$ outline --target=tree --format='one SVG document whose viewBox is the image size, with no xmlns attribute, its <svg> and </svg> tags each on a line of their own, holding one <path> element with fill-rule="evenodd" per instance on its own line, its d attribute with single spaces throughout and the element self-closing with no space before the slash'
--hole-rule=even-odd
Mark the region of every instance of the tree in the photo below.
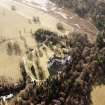
<svg viewBox="0 0 105 105">
<path fill-rule="evenodd" d="M 105 46 L 105 31 L 100 32 L 97 36 L 96 41 L 97 45 L 101 48 Z"/>
<path fill-rule="evenodd" d="M 57 23 L 57 29 L 61 31 L 65 31 L 64 30 L 63 24 L 59 23 Z"/>
<path fill-rule="evenodd" d="M 13 46 L 15 54 L 17 55 L 21 55 L 21 50 L 19 45 L 16 41 Z"/>
</svg>

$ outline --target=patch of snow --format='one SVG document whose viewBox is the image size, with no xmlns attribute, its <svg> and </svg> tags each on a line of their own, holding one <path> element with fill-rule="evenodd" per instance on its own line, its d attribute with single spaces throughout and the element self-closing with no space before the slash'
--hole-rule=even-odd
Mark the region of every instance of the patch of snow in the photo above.
<svg viewBox="0 0 105 105">
<path fill-rule="evenodd" d="M 68 17 L 71 19 L 73 19 L 73 16 L 70 16 L 72 17 Z"/>
<path fill-rule="evenodd" d="M 51 10 L 53 11 L 57 8 L 55 7 L 51 8 Z"/>
<path fill-rule="evenodd" d="M 34 7 L 41 9 L 45 11 L 47 11 L 47 8 L 39 5 L 37 5 Z"/>
<path fill-rule="evenodd" d="M 10 95 L 2 96 L 0 98 L 4 100 L 2 101 L 5 101 L 13 97 L 13 94 L 8 94 Z"/>
<path fill-rule="evenodd" d="M 61 12 L 57 12 L 59 11 L 55 12 L 60 15 L 64 18 L 67 19 L 68 18 L 66 14 Z"/>
<path fill-rule="evenodd" d="M 74 25 L 80 29 L 80 28 L 79 24 L 74 24 Z"/>
<path fill-rule="evenodd" d="M 54 9 L 56 7 L 55 4 L 48 0 L 24 0 L 21 2 L 27 3 L 33 5 L 35 5 L 35 7 L 39 8 L 45 11 L 49 11 L 48 10 L 50 6 L 50 9 Z"/>
<path fill-rule="evenodd" d="M 48 0 L 28 0 L 29 2 L 33 2 L 45 7 L 46 7 L 47 3 L 48 5 Z"/>
</svg>

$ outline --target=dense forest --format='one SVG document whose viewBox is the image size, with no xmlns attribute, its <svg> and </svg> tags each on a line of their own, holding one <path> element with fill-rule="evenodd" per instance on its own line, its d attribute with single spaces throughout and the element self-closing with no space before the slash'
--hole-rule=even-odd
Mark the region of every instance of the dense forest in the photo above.
<svg viewBox="0 0 105 105">
<path fill-rule="evenodd" d="M 87 35 L 77 34 L 79 33 L 74 33 L 67 39 L 66 40 L 67 45 L 70 49 L 68 53 L 72 58 L 72 63 L 68 64 L 70 65 L 65 65 L 65 69 L 60 73 L 56 75 L 52 76 L 51 76 L 44 82 L 43 82 L 39 85 L 36 84 L 36 82 L 32 83 L 28 80 L 27 85 L 26 83 L 26 88 L 22 91 L 15 97 L 14 98 L 12 102 L 12 105 L 91 105 L 92 101 L 91 100 L 91 96 L 90 94 L 92 90 L 92 87 L 95 85 L 105 84 L 105 64 L 105 31 L 102 31 L 97 35 L 96 42 L 92 43 L 89 41 Z M 41 33 L 42 31 L 43 30 L 39 30 L 38 33 Z M 47 31 L 47 35 L 49 32 L 51 35 L 51 32 Z M 44 29 L 43 32 L 44 34 Z"/>
</svg>

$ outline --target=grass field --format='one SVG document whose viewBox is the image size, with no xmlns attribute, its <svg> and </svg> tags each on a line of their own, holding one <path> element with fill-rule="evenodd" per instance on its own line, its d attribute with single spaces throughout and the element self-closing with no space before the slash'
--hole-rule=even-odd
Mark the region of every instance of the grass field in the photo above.
<svg viewBox="0 0 105 105">
<path fill-rule="evenodd" d="M 92 99 L 93 105 L 105 105 L 105 91 L 104 93 L 105 89 L 105 86 L 103 84 L 102 86 L 98 86 L 94 87 L 94 88 L 91 95 L 92 95 Z"/>
<path fill-rule="evenodd" d="M 20 81 L 18 80 L 22 78 L 21 77 L 19 65 L 21 59 L 24 55 L 27 49 L 26 48 L 25 43 L 30 48 L 36 48 L 37 50 L 37 44 L 33 38 L 32 35 L 38 28 L 42 28 L 51 30 L 63 35 L 64 34 L 68 32 L 73 32 L 72 27 L 64 23 L 63 24 L 65 27 L 65 32 L 63 32 L 63 33 L 57 30 L 56 25 L 59 21 L 59 20 L 39 10 L 39 11 L 34 9 L 35 14 L 30 15 L 31 18 L 21 15 L 16 11 L 8 10 L 3 7 L 0 6 L 0 77 L 3 77 L 7 79 L 7 81 L 11 82 L 15 82 Z M 18 43 L 19 46 L 21 50 L 21 55 L 17 56 L 19 55 L 12 54 L 11 56 L 7 54 L 7 45 L 9 42 L 14 43 Z M 42 53 L 44 54 L 43 58 L 39 58 L 39 61 L 40 65 L 44 70 L 44 72 L 46 68 L 47 70 L 47 61 L 48 57 L 46 57 L 45 52 Z M 33 17 L 34 16 L 39 16 L 40 22 L 41 23 L 35 23 L 32 21 Z M 24 12 L 29 12 L 32 10 L 27 11 L 27 8 L 26 11 L 24 6 Z M 24 38 L 26 43 L 20 38 L 20 36 Z M 48 49 L 48 52 L 46 53 L 51 53 Z M 45 67 L 45 68 L 43 67 L 44 65 Z M 42 62 L 43 61 L 45 62 Z"/>
</svg>

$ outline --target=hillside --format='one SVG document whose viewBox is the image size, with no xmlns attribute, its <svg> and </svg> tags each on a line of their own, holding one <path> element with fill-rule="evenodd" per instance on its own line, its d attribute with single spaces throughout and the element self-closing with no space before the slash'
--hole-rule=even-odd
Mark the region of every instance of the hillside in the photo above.
<svg viewBox="0 0 105 105">
<path fill-rule="evenodd" d="M 104 99 L 105 95 L 103 91 L 105 90 L 105 75 L 105 26 L 105 1 L 99 0 L 65 0 L 42 0 L 1 0 L 0 3 L 0 105 L 100 105 L 98 104 L 104 105 L 105 101 Z"/>
</svg>

